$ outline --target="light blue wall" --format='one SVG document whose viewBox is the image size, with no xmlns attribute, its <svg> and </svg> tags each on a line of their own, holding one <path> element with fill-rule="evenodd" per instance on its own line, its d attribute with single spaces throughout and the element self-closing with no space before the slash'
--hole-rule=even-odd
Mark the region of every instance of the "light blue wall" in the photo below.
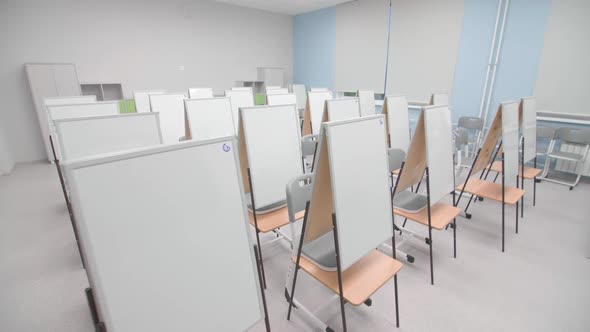
<svg viewBox="0 0 590 332">
<path fill-rule="evenodd" d="M 499 103 L 506 101 L 518 99 L 533 94 L 539 63 L 543 49 L 545 32 L 551 7 L 551 0 L 511 0 L 505 30 L 503 44 L 500 56 L 494 92 L 489 113 L 489 119 L 496 113 Z"/>
<path fill-rule="evenodd" d="M 494 116 L 500 102 L 512 100 L 533 94 L 538 67 L 543 47 L 545 31 L 551 6 L 551 0 L 511 0 L 505 26 L 504 35 L 488 119 Z M 481 98 L 497 10 L 497 0 L 465 0 L 464 16 L 453 85 L 452 106 L 454 120 L 463 115 L 478 116 Z"/>
<path fill-rule="evenodd" d="M 293 66 L 294 83 L 305 84 L 308 89 L 312 87 L 323 87 L 334 88 L 335 59 L 336 21 L 336 12 L 335 7 L 321 10 L 300 15 L 294 16 L 293 37 Z"/>
<path fill-rule="evenodd" d="M 463 24 L 460 38 L 451 99 L 452 106 L 453 121 L 455 121 L 461 116 L 478 116 L 480 104 L 480 100 L 483 89 L 496 16 L 497 10 L 497 1 L 465 0 L 464 5 L 464 11 Z"/>
</svg>

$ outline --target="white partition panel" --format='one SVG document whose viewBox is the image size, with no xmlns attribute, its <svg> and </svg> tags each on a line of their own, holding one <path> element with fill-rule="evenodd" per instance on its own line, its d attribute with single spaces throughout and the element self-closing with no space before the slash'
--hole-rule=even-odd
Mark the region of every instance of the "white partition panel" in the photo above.
<svg viewBox="0 0 590 332">
<path fill-rule="evenodd" d="M 453 191 L 454 185 L 453 143 L 452 136 L 452 131 L 451 114 L 448 106 L 423 107 L 424 118 L 426 157 L 429 174 L 430 190 L 430 200 L 431 206 Z"/>
<path fill-rule="evenodd" d="M 60 97 L 49 97 L 44 99 L 45 106 L 58 105 L 84 104 L 89 103 L 97 102 L 97 96 L 87 95 L 86 96 L 82 96 Z"/>
<path fill-rule="evenodd" d="M 213 98 L 214 97 L 212 88 L 189 88 L 189 97 L 190 99 L 194 99 Z"/>
<path fill-rule="evenodd" d="M 137 113 L 149 112 L 151 111 L 150 100 L 149 96 L 152 94 L 162 94 L 166 92 L 165 90 L 151 90 L 149 91 L 134 91 L 134 98 L 136 110 Z"/>
<path fill-rule="evenodd" d="M 59 149 L 62 160 L 78 159 L 103 154 L 158 145 L 162 143 L 158 113 L 131 113 L 125 114 L 56 120 L 54 121 L 59 144 Z"/>
<path fill-rule="evenodd" d="M 149 97 L 152 112 L 159 112 L 163 141 L 166 144 L 177 143 L 185 134 L 184 100 L 187 99 L 183 93 L 167 93 L 163 94 L 150 94 Z"/>
<path fill-rule="evenodd" d="M 502 150 L 504 154 L 505 166 L 504 165 L 505 184 L 508 186 L 516 186 L 516 178 L 518 174 L 519 162 L 519 112 L 518 110 L 519 106 L 518 102 L 507 102 L 501 104 L 502 118 Z"/>
<path fill-rule="evenodd" d="M 224 97 L 220 98 L 196 99 L 185 100 L 185 107 L 188 127 L 188 131 L 192 140 L 204 140 L 221 137 L 235 136 L 237 131 L 234 127 L 230 98 Z"/>
<path fill-rule="evenodd" d="M 225 96 L 230 97 L 232 109 L 232 114 L 234 122 L 234 127 L 239 129 L 239 123 L 238 125 L 239 117 L 239 109 L 245 107 L 250 107 L 254 106 L 254 96 L 251 88 L 240 89 L 242 90 L 234 89 L 225 91 Z"/>
<path fill-rule="evenodd" d="M 355 97 L 349 98 L 341 98 L 329 100 L 326 101 L 326 105 L 328 114 L 328 121 L 339 121 L 357 118 L 360 117 L 359 99 Z"/>
<path fill-rule="evenodd" d="M 278 106 L 269 106 L 247 107 L 242 109 L 242 116 L 245 140 L 256 205 L 257 209 L 286 200 L 285 185 L 294 177 L 303 174 L 302 165 L 301 138 L 298 113 L 295 105 L 282 105 Z"/>
<path fill-rule="evenodd" d="M 271 95 L 284 94 L 288 94 L 289 92 L 287 88 L 283 88 L 269 89 L 267 88 L 266 92 L 267 96 Z"/>
<path fill-rule="evenodd" d="M 312 134 L 318 135 L 320 133 L 321 125 L 322 118 L 326 100 L 332 100 L 332 91 L 313 91 L 313 88 L 312 91 L 308 92 L 308 102 L 310 106 L 311 121 L 312 129 Z"/>
<path fill-rule="evenodd" d="M 522 133 L 524 140 L 524 161 L 525 163 L 535 158 L 536 156 L 536 139 L 537 141 L 536 134 L 537 123 L 536 114 L 536 101 L 534 97 L 528 97 L 522 99 Z"/>
<path fill-rule="evenodd" d="M 79 104 L 61 105 L 50 105 L 46 107 L 49 124 L 50 135 L 55 136 L 55 128 L 54 121 L 62 119 L 77 118 L 93 116 L 115 115 L 120 114 L 118 101 L 112 101 L 108 102 L 99 102 Z M 55 151 L 59 154 L 59 152 Z"/>
<path fill-rule="evenodd" d="M 297 105 L 298 109 L 305 109 L 305 107 L 307 99 L 307 94 L 305 85 L 301 84 L 294 84 L 291 86 L 292 94 L 293 92 L 296 96 L 297 100 Z"/>
<path fill-rule="evenodd" d="M 385 121 L 383 114 L 351 120 L 325 123 L 330 161 L 330 170 L 334 200 L 334 210 L 337 220 L 342 270 L 346 269 L 392 236 L 392 208 L 389 190 L 387 150 L 385 136 Z M 363 160 L 360 164 L 354 160 Z"/>
<path fill-rule="evenodd" d="M 437 93 L 433 93 L 431 96 L 431 101 L 430 99 L 431 105 L 450 105 L 449 98 L 447 94 Z"/>
<path fill-rule="evenodd" d="M 297 105 L 297 101 L 296 96 L 295 94 L 276 94 L 272 95 L 267 95 L 267 104 L 270 105 Z"/>
<path fill-rule="evenodd" d="M 244 331 L 263 318 L 253 251 L 253 243 L 249 234 L 241 177 L 238 166 L 235 141 L 226 138 L 204 142 L 187 142 L 65 164 L 67 178 L 71 188 L 74 210 L 85 252 L 86 268 L 101 318 L 108 331 Z M 224 244 L 219 246 L 219 236 L 223 237 Z"/>
<path fill-rule="evenodd" d="M 361 116 L 364 116 L 375 115 L 375 101 L 374 92 L 369 90 L 359 90 L 357 94 L 360 104 L 360 108 Z"/>
<path fill-rule="evenodd" d="M 407 153 L 410 142 L 409 116 L 407 100 L 405 96 L 387 96 L 385 102 L 387 103 L 388 115 L 387 113 L 388 119 L 389 135 L 390 147 L 400 149 Z"/>
</svg>

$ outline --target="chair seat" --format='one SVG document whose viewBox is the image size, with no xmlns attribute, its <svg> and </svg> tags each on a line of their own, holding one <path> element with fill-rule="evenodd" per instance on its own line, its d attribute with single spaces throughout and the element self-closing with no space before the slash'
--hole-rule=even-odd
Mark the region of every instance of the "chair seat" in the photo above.
<svg viewBox="0 0 590 332">
<path fill-rule="evenodd" d="M 343 272 L 342 273 L 343 296 L 347 302 L 357 307 L 362 304 L 397 273 L 403 267 L 402 263 L 376 250 L 373 250 L 366 255 Z M 301 256 L 299 267 L 325 286 L 335 293 L 339 295 L 338 276 L 337 271 L 325 271 L 303 256 Z M 296 262 L 296 257 L 293 257 L 293 261 Z"/>
<path fill-rule="evenodd" d="M 502 185 L 499 183 L 495 183 L 474 178 L 469 178 L 465 187 L 465 192 L 478 196 L 494 200 L 502 203 Z M 505 186 L 505 203 L 512 205 L 516 204 L 524 194 L 525 190 L 510 186 Z M 457 191 L 463 189 L 463 184 L 456 187 Z"/>
<path fill-rule="evenodd" d="M 289 222 L 288 207 L 284 207 L 277 210 L 267 213 L 261 214 L 257 213 L 256 218 L 257 216 L 258 231 L 265 233 L 279 228 L 288 224 Z M 254 217 L 251 211 L 248 211 L 249 220 L 251 225 L 255 226 Z M 295 214 L 296 220 L 301 218 L 305 215 L 305 211 L 301 211 Z"/>
<path fill-rule="evenodd" d="M 420 211 L 425 209 L 427 205 L 427 197 L 421 194 L 414 193 L 410 190 L 405 190 L 395 194 L 393 202 L 393 206 L 398 209 L 405 212 L 410 213 L 417 213 Z"/>
<path fill-rule="evenodd" d="M 547 157 L 558 159 L 561 159 L 575 161 L 579 161 L 583 160 L 584 156 L 580 154 L 570 152 L 554 151 L 552 152 L 547 154 Z"/>
<path fill-rule="evenodd" d="M 524 178 L 527 179 L 532 179 L 536 177 L 542 173 L 542 170 L 540 169 L 525 166 L 524 169 Z M 491 166 L 491 171 L 498 172 L 496 173 L 501 173 L 502 169 L 502 166 L 501 161 L 494 161 Z M 519 176 L 522 176 L 522 171 L 520 167 L 519 168 Z"/>
<path fill-rule="evenodd" d="M 444 229 L 444 228 L 454 220 L 461 211 L 459 208 L 452 205 L 441 202 L 437 202 L 436 204 L 431 207 L 431 224 L 432 228 L 440 230 Z M 398 215 L 418 223 L 428 226 L 428 209 L 424 209 L 419 212 L 415 213 L 409 213 L 396 208 L 394 208 L 394 213 Z"/>
<path fill-rule="evenodd" d="M 337 267 L 334 240 L 332 231 L 327 233 L 304 245 L 302 249 L 302 254 L 308 259 L 322 269 L 328 271 L 336 271 Z"/>
</svg>

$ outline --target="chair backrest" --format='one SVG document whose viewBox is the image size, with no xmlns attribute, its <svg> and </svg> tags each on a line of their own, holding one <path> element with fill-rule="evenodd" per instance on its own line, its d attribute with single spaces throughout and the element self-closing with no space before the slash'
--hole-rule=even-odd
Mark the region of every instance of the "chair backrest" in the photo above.
<svg viewBox="0 0 590 332">
<path fill-rule="evenodd" d="M 404 161 L 406 156 L 406 152 L 400 149 L 393 148 L 389 148 L 388 151 L 389 171 L 392 172 L 401 168 L 401 166 Z"/>
<path fill-rule="evenodd" d="M 463 116 L 458 119 L 458 124 L 456 125 L 460 128 L 470 129 L 475 130 L 482 130 L 483 128 L 483 119 L 477 117 Z"/>
<path fill-rule="evenodd" d="M 296 220 L 295 215 L 299 212 L 304 210 L 307 202 L 311 200 L 313 184 L 313 180 L 314 176 L 311 174 L 307 174 L 298 176 L 289 181 L 286 186 L 286 198 L 288 210 L 289 220 L 293 224 Z"/>
<path fill-rule="evenodd" d="M 537 139 L 541 138 L 542 139 L 553 139 L 555 135 L 555 129 L 554 127 L 546 126 L 538 126 L 537 128 L 536 135 Z"/>
<path fill-rule="evenodd" d="M 301 141 L 302 147 L 302 153 L 303 157 L 310 156 L 314 154 L 316 149 L 317 142 L 314 138 L 318 137 L 316 136 L 318 135 L 307 135 L 303 136 Z"/>
<path fill-rule="evenodd" d="M 590 130 L 587 129 L 563 127 L 556 130 L 555 135 L 555 139 L 561 140 L 568 143 L 586 145 L 590 144 Z"/>
<path fill-rule="evenodd" d="M 468 143 L 469 138 L 468 131 L 464 128 L 460 127 L 456 129 L 455 134 L 455 149 L 459 149 L 465 145 L 469 144 Z"/>
</svg>

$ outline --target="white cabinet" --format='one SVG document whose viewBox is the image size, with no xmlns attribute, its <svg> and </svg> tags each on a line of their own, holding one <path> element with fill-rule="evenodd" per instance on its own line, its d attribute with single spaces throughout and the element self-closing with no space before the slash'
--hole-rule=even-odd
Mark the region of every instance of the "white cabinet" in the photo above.
<svg viewBox="0 0 590 332">
<path fill-rule="evenodd" d="M 47 117 L 44 103 L 44 99 L 49 97 L 70 96 L 77 96 L 81 95 L 80 87 L 77 75 L 75 64 L 69 63 L 27 63 L 25 68 L 40 128 L 44 142 L 48 160 L 53 162 L 53 156 L 49 138 L 49 131 Z"/>
</svg>

